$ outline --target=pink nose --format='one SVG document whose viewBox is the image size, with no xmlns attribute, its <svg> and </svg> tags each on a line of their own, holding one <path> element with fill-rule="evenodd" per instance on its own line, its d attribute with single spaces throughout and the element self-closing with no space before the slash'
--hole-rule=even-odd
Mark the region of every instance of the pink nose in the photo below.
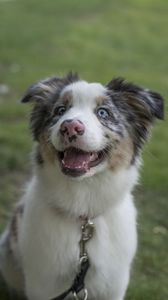
<svg viewBox="0 0 168 300">
<path fill-rule="evenodd" d="M 63 136 L 65 136 L 66 135 L 70 137 L 74 136 L 76 137 L 78 135 L 83 135 L 85 130 L 85 127 L 83 123 L 79 120 L 73 119 L 68 119 L 70 120 L 66 120 L 61 124 L 60 131 Z"/>
</svg>

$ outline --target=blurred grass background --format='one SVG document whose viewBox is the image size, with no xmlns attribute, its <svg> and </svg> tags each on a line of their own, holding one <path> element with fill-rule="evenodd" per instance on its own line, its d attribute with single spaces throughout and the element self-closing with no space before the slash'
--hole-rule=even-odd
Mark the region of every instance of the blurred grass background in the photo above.
<svg viewBox="0 0 168 300">
<path fill-rule="evenodd" d="M 75 0 L 48 0 L 0 0 L 0 230 L 3 229 L 10 213 L 11 207 L 21 194 L 24 183 L 30 175 L 29 155 L 32 143 L 27 124 L 30 108 L 20 104 L 19 100 L 27 87 L 33 82 L 54 74 L 63 75 L 70 70 L 78 71 L 83 78 L 89 81 L 99 81 L 106 84 L 113 76 L 121 76 L 154 90 L 159 91 L 166 99 L 168 94 L 168 1 L 164 0 L 105 0 L 87 0 L 83 1 Z M 141 182 L 137 189 L 136 204 L 139 210 L 138 228 L 139 232 L 139 246 L 132 273 L 131 281 L 126 298 L 128 300 L 168 300 L 168 202 L 168 165 L 167 161 L 168 136 L 166 112 L 165 113 L 165 121 L 157 124 L 151 141 L 144 151 L 144 165 Z M 0 300 L 9 300 L 9 295 L 1 284 L 0 289 Z"/>
</svg>

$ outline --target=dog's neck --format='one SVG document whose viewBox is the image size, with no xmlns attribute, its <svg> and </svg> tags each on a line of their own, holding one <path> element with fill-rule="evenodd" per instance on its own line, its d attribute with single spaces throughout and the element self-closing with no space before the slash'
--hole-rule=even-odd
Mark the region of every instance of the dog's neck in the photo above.
<svg viewBox="0 0 168 300">
<path fill-rule="evenodd" d="M 36 190 L 39 194 L 39 198 L 47 204 L 56 209 L 59 214 L 64 214 L 78 218 L 87 216 L 87 217 L 92 219 L 104 213 L 121 202 L 125 196 L 131 192 L 138 178 L 138 170 L 136 166 L 132 166 L 128 169 L 124 169 L 114 173 L 109 170 L 96 174 L 92 177 L 76 180 L 70 178 L 64 175 L 53 165 L 49 165 L 37 170 L 36 171 Z"/>
</svg>

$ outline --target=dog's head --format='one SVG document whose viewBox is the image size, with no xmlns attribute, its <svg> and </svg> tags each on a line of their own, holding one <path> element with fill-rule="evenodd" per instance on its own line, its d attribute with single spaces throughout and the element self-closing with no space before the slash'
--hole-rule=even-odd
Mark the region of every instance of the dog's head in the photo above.
<svg viewBox="0 0 168 300">
<path fill-rule="evenodd" d="M 80 79 L 76 74 L 70 74 L 63 78 L 54 77 L 37 83 L 30 87 L 21 102 L 32 102 L 34 106 L 31 116 L 30 124 L 34 138 L 39 144 L 37 159 L 38 164 L 42 164 L 48 161 L 54 164 L 59 161 L 60 168 L 64 174 L 74 177 L 87 177 L 107 169 L 114 171 L 120 168 L 127 168 L 136 163 L 141 151 L 141 149 L 149 134 L 151 126 L 156 118 L 163 119 L 163 99 L 160 94 L 142 88 L 136 85 L 126 82 L 122 79 L 114 79 L 105 86 L 98 83 L 89 83 Z"/>
</svg>

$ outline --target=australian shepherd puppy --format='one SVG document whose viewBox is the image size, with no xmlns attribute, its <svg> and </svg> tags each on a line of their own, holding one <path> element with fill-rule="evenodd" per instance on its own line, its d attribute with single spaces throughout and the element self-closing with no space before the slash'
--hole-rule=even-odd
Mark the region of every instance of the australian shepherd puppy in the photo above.
<svg viewBox="0 0 168 300">
<path fill-rule="evenodd" d="M 33 107 L 30 122 L 32 133 L 36 143 L 33 157 L 34 163 L 34 175 L 28 184 L 24 196 L 18 205 L 9 226 L 3 234 L 0 241 L 0 269 L 8 285 L 24 293 L 29 300 L 49 300 L 57 297 L 70 287 L 77 273 L 80 253 L 81 227 L 82 220 L 89 219 L 94 223 L 94 235 L 86 245 L 90 266 L 85 278 L 85 285 L 90 300 L 123 300 L 129 280 L 131 264 L 137 247 L 136 212 L 133 201 L 132 191 L 138 179 L 138 172 L 141 161 L 141 150 L 148 137 L 152 126 L 156 118 L 163 119 L 163 100 L 160 94 L 127 82 L 120 78 L 114 79 L 105 86 L 99 83 L 89 83 L 81 79 L 75 74 L 69 74 L 64 78 L 54 77 L 38 82 L 30 87 L 21 101 L 25 103 L 31 102 Z M 81 291 L 77 297 L 70 295 L 72 299 L 86 299 Z"/>
</svg>

